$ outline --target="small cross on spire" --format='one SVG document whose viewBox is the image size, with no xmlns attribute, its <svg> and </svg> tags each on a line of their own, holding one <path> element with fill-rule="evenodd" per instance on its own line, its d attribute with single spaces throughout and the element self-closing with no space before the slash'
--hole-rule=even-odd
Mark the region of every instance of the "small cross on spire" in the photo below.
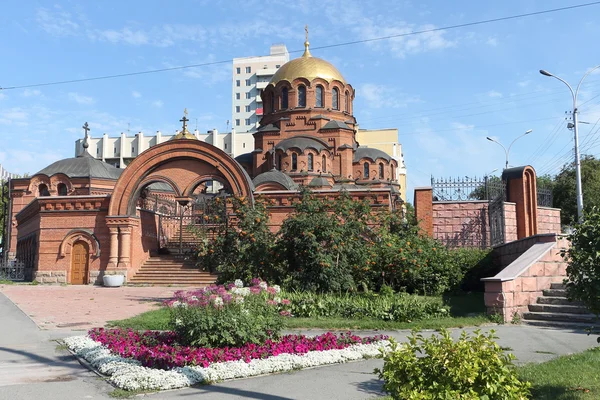
<svg viewBox="0 0 600 400">
<path fill-rule="evenodd" d="M 308 40 L 308 25 L 305 25 L 305 39 L 306 39 L 304 43 L 305 47 L 305 53 L 304 51 L 303 57 L 311 57 L 310 51 L 309 50 L 309 46 L 310 44 Z"/>
<path fill-rule="evenodd" d="M 88 135 L 88 133 L 91 129 L 89 127 L 88 122 L 84 122 L 86 123 L 81 127 L 84 129 L 85 133 L 85 137 L 89 136 Z"/>
<path fill-rule="evenodd" d="M 308 42 L 308 25 L 305 25 L 305 41 Z"/>
<path fill-rule="evenodd" d="M 187 123 L 189 120 L 187 117 L 188 113 L 186 107 L 184 110 L 184 117 L 179 121 L 183 123 L 182 132 L 183 133 L 185 133 L 187 130 Z"/>
</svg>

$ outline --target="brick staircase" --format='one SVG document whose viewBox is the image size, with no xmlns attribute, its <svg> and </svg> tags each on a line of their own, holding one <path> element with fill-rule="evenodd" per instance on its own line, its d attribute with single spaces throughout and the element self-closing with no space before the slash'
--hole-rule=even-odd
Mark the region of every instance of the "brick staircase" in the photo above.
<svg viewBox="0 0 600 400">
<path fill-rule="evenodd" d="M 201 240 L 184 226 L 181 238 L 183 254 L 180 254 L 179 230 L 169 239 L 166 245 L 166 251 L 169 253 L 151 257 L 143 264 L 135 275 L 129 280 L 129 284 L 136 285 L 177 285 L 206 286 L 216 282 L 217 275 L 202 271 L 195 266 L 193 261 L 186 259 L 186 254 L 189 254 L 192 250 Z"/>
<path fill-rule="evenodd" d="M 575 302 L 570 302 L 566 297 L 566 291 L 564 285 L 559 283 L 552 283 L 550 289 L 543 290 L 543 296 L 537 298 L 537 302 L 528 306 L 530 312 L 523 313 L 523 323 L 529 325 L 554 327 L 575 328 L 585 328 L 600 325 L 595 315 L 590 313 L 581 303 Z"/>
</svg>

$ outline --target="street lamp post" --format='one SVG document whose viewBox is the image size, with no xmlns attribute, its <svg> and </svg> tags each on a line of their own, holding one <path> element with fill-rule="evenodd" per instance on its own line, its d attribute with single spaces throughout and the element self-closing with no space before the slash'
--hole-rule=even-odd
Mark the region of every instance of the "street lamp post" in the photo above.
<svg viewBox="0 0 600 400">
<path fill-rule="evenodd" d="M 541 70 L 539 71 L 542 75 L 555 78 L 564 83 L 569 89 L 572 95 L 573 103 L 573 119 L 574 141 L 575 164 L 576 170 L 576 185 L 577 209 L 578 221 L 582 223 L 583 215 L 583 199 L 581 175 L 581 171 L 580 156 L 578 138 L 578 119 L 577 98 L 580 87 L 584 79 L 592 72 L 600 67 L 600 65 L 598 65 L 586 72 L 579 82 L 575 91 L 573 89 L 569 83 L 557 76 L 556 76 L 545 70 Z"/>
<path fill-rule="evenodd" d="M 512 141 L 508 148 L 508 149 L 498 141 L 490 137 L 486 137 L 486 139 L 493 142 L 498 144 L 504 149 L 505 153 L 505 169 L 507 169 L 509 164 L 509 153 L 512 146 L 517 140 L 526 135 L 527 135 L 532 132 L 531 128 L 521 135 Z"/>
</svg>

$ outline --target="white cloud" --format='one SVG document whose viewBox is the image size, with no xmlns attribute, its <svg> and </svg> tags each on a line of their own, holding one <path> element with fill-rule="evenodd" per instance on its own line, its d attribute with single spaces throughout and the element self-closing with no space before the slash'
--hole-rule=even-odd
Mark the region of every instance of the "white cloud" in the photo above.
<svg viewBox="0 0 600 400">
<path fill-rule="evenodd" d="M 41 95 L 41 91 L 37 90 L 25 89 L 22 94 L 23 97 L 36 97 Z"/>
<path fill-rule="evenodd" d="M 89 105 L 94 103 L 95 102 L 93 98 L 88 96 L 81 95 L 75 92 L 69 92 L 68 95 L 69 99 L 76 102 L 76 103 L 84 105 Z"/>
<path fill-rule="evenodd" d="M 527 87 L 531 82 L 530 80 L 526 80 L 524 81 L 518 82 L 518 86 L 523 87 Z"/>
<path fill-rule="evenodd" d="M 132 91 L 131 95 L 133 96 L 131 97 L 137 98 L 141 98 L 142 96 L 142 94 L 140 92 L 136 91 Z"/>
<path fill-rule="evenodd" d="M 151 105 L 156 108 L 161 108 L 163 106 L 163 102 L 160 100 L 156 100 L 152 102 Z"/>
<path fill-rule="evenodd" d="M 488 92 L 488 97 L 493 98 L 499 98 L 503 97 L 502 93 L 499 92 L 494 90 L 492 90 Z"/>
<path fill-rule="evenodd" d="M 52 35 L 57 36 L 66 36 L 73 35 L 78 31 L 79 27 L 78 23 L 74 21 L 70 13 L 62 11 L 59 6 L 55 6 L 55 10 L 49 10 L 45 8 L 39 8 L 36 12 L 36 22 L 43 30 Z"/>
<path fill-rule="evenodd" d="M 14 124 L 22 126 L 26 126 L 27 124 L 28 113 L 23 109 L 19 107 L 14 107 L 4 110 L 0 110 L 0 124 L 10 125 Z"/>
<path fill-rule="evenodd" d="M 1 100 L 7 97 L 6 95 L 0 92 L 0 100 Z"/>
<path fill-rule="evenodd" d="M 498 45 L 498 41 L 497 38 L 493 37 L 491 37 L 486 40 L 486 44 L 490 46 L 495 47 Z"/>
<path fill-rule="evenodd" d="M 120 30 L 97 30 L 88 32 L 88 38 L 107 41 L 113 43 L 123 43 L 131 45 L 145 45 L 149 43 L 150 39 L 146 33 L 139 30 L 135 31 L 128 28 L 123 28 Z"/>
<path fill-rule="evenodd" d="M 370 108 L 406 108 L 409 104 L 416 103 L 421 103 L 422 101 L 419 97 L 413 96 L 407 96 L 389 87 L 370 83 L 362 84 L 357 91 L 357 97 L 360 95 L 361 100 L 366 102 L 366 106 Z"/>
</svg>

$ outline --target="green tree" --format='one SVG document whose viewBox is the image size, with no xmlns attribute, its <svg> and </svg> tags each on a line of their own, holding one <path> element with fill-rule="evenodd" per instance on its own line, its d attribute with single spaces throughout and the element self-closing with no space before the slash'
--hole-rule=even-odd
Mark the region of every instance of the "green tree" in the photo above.
<svg viewBox="0 0 600 400">
<path fill-rule="evenodd" d="M 469 194 L 469 198 L 475 200 L 485 200 L 492 199 L 496 197 L 501 193 L 502 187 L 502 182 L 500 177 L 494 176 L 489 176 L 487 182 L 487 186 L 484 184 L 480 185 Z"/>
<path fill-rule="evenodd" d="M 553 206 L 561 209 L 561 222 L 566 225 L 573 224 L 577 219 L 576 184 L 575 162 L 563 166 L 561 171 L 555 178 L 552 186 L 553 194 Z M 593 156 L 587 155 L 582 158 L 581 165 L 582 185 L 585 211 L 589 211 L 596 206 L 600 206 L 600 160 Z"/>
</svg>

